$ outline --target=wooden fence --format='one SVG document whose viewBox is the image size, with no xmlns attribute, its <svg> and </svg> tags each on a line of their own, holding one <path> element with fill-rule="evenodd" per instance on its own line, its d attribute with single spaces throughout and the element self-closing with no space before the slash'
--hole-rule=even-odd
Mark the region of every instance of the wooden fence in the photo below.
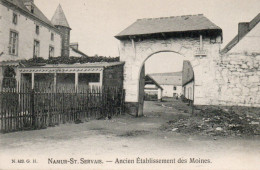
<svg viewBox="0 0 260 170">
<path fill-rule="evenodd" d="M 5 88 L 0 91 L 0 129 L 2 133 L 22 130 L 39 129 L 57 125 L 61 123 L 74 122 L 82 122 L 88 119 L 110 118 L 115 115 L 122 113 L 124 106 L 124 92 L 122 89 L 115 87 L 94 87 L 82 86 L 77 89 L 71 88 L 65 88 L 44 90 L 44 88 L 36 88 L 32 91 L 27 85 L 23 85 L 18 88 Z"/>
</svg>

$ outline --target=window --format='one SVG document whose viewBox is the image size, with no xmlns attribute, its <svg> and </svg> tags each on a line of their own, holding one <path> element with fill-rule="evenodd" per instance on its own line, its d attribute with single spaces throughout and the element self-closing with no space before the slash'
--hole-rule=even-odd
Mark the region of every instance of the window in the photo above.
<svg viewBox="0 0 260 170">
<path fill-rule="evenodd" d="M 54 41 L 54 35 L 55 34 L 51 33 L 51 40 Z"/>
<path fill-rule="evenodd" d="M 54 57 L 54 47 L 50 46 L 49 47 L 49 57 Z"/>
<path fill-rule="evenodd" d="M 10 34 L 9 50 L 9 54 L 14 55 L 18 55 L 18 33 L 13 31 L 11 31 Z"/>
<path fill-rule="evenodd" d="M 13 13 L 13 21 L 12 19 L 13 23 L 13 24 L 17 24 L 17 14 L 15 13 Z"/>
<path fill-rule="evenodd" d="M 7 66 L 4 70 L 3 79 L 2 84 L 3 82 L 3 88 L 15 88 L 16 86 L 16 81 L 15 77 L 16 75 L 15 71 L 13 67 Z"/>
<path fill-rule="evenodd" d="M 39 28 L 39 25 L 36 25 L 36 34 L 39 35 L 39 30 L 40 32 Z"/>
<path fill-rule="evenodd" d="M 33 58 L 35 58 L 39 57 L 40 47 L 40 42 L 36 40 L 34 40 L 34 47 L 33 51 L 34 49 L 33 54 Z"/>
<path fill-rule="evenodd" d="M 175 85 L 173 89 L 176 90 L 177 90 L 177 87 Z"/>
</svg>

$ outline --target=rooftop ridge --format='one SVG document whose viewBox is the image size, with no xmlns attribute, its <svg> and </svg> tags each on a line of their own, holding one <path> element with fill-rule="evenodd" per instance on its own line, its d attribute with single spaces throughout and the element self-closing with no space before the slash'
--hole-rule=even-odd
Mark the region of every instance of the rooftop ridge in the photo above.
<svg viewBox="0 0 260 170">
<path fill-rule="evenodd" d="M 203 16 L 203 14 L 196 14 L 192 15 L 186 15 L 174 16 L 164 17 L 150 18 L 145 18 L 137 19 L 137 21 L 144 20 L 153 20 L 164 19 L 177 18 L 184 17 L 199 16 Z"/>
</svg>

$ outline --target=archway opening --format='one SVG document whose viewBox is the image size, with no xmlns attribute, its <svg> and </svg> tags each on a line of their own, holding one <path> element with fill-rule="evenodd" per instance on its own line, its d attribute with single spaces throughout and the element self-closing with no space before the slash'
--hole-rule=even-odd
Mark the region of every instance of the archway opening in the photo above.
<svg viewBox="0 0 260 170">
<path fill-rule="evenodd" d="M 142 65 L 140 69 L 139 86 L 139 95 L 138 99 L 139 101 L 138 116 L 151 114 L 152 113 L 162 113 L 166 111 L 170 113 L 173 113 L 178 110 L 182 111 L 187 113 L 192 112 L 192 107 L 194 100 L 194 73 L 190 61 L 186 58 L 180 54 L 172 51 L 163 51 L 154 53 L 146 58 Z"/>
</svg>

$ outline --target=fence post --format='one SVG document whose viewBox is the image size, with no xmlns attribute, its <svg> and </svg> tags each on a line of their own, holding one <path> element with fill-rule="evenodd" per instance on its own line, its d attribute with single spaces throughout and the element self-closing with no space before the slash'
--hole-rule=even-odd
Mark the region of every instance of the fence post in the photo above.
<svg viewBox="0 0 260 170">
<path fill-rule="evenodd" d="M 35 128 L 36 128 L 36 118 L 35 113 L 34 106 L 35 102 L 34 104 L 34 98 L 35 92 L 33 88 L 31 91 L 30 104 L 31 108 L 32 120 L 32 127 Z"/>
</svg>

